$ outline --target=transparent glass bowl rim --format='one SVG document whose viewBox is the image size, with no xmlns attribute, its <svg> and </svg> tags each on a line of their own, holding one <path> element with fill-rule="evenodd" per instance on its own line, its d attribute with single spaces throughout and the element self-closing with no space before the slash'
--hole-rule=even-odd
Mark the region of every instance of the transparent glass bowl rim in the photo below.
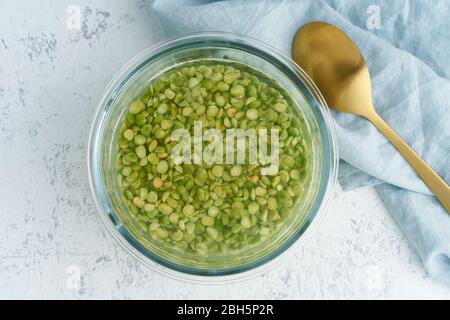
<svg viewBox="0 0 450 320">
<path fill-rule="evenodd" d="M 222 32 L 202 32 L 188 34 L 178 38 L 158 43 L 141 52 L 124 65 L 112 79 L 105 90 L 94 116 L 90 132 L 88 145 L 87 160 L 88 175 L 90 187 L 97 211 L 104 225 L 119 243 L 138 260 L 151 269 L 170 278 L 196 283 L 205 283 L 226 284 L 252 278 L 267 272 L 295 253 L 305 244 L 315 231 L 326 213 L 336 183 L 338 160 L 338 150 L 335 132 L 330 112 L 324 99 L 317 87 L 308 76 L 294 61 L 278 50 L 261 41 L 238 34 Z M 312 222 L 307 226 L 302 226 L 303 233 L 293 236 L 276 251 L 276 255 L 252 268 L 248 268 L 240 272 L 224 275 L 198 275 L 184 272 L 178 268 L 173 268 L 165 266 L 146 255 L 132 242 L 138 242 L 119 231 L 117 225 L 118 217 L 113 220 L 110 216 L 114 212 L 107 212 L 104 199 L 99 195 L 99 175 L 97 166 L 99 159 L 96 153 L 99 143 L 99 138 L 103 115 L 108 112 L 107 107 L 109 102 L 120 89 L 131 72 L 135 72 L 162 52 L 173 47 L 192 42 L 201 42 L 206 44 L 227 43 L 243 44 L 248 48 L 265 53 L 265 57 L 282 64 L 294 75 L 297 84 L 302 86 L 302 94 L 308 97 L 309 105 L 316 109 L 314 113 L 322 118 L 317 119 L 321 135 L 323 147 L 323 171 L 322 178 L 316 199 L 308 215 L 313 214 Z"/>
</svg>

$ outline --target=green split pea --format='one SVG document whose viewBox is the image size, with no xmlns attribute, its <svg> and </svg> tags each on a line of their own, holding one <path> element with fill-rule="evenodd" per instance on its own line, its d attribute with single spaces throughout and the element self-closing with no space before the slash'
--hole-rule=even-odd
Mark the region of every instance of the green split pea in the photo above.
<svg viewBox="0 0 450 320">
<path fill-rule="evenodd" d="M 292 101 L 278 84 L 263 74 L 244 65 L 205 60 L 175 67 L 152 81 L 145 93 L 130 105 L 122 125 L 117 145 L 117 178 L 129 211 L 153 240 L 194 255 L 204 255 L 234 251 L 256 244 L 271 236 L 292 213 L 305 194 L 304 185 L 309 173 L 309 153 L 305 141 L 308 130 L 301 115 L 295 109 Z M 269 129 L 276 128 L 280 130 L 279 169 L 275 176 L 261 175 L 261 166 L 253 164 L 183 164 L 175 165 L 171 158 L 171 152 L 176 142 L 171 140 L 171 134 L 174 130 L 182 128 L 192 132 L 195 121 L 202 121 L 204 128 L 214 128 L 223 131 L 232 128 L 250 129 Z"/>
</svg>

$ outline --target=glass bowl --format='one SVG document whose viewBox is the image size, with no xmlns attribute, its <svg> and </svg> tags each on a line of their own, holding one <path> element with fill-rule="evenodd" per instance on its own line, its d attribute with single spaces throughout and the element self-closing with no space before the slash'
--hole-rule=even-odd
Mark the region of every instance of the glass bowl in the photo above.
<svg viewBox="0 0 450 320">
<path fill-rule="evenodd" d="M 173 278 L 204 282 L 228 282 L 258 275 L 277 265 L 282 259 L 290 255 L 303 244 L 317 226 L 325 212 L 336 181 L 338 156 L 335 136 L 330 114 L 325 102 L 319 91 L 303 70 L 290 59 L 275 49 L 259 41 L 239 35 L 224 33 L 199 33 L 185 36 L 181 38 L 159 44 L 140 53 L 122 68 L 108 86 L 95 114 L 90 135 L 88 151 L 88 167 L 91 190 L 100 216 L 107 228 L 124 247 L 139 260 L 153 269 Z M 244 64 L 263 73 L 278 83 L 295 102 L 294 106 L 304 119 L 310 131 L 311 172 L 304 201 L 300 201 L 295 205 L 294 212 L 272 236 L 253 247 L 233 253 L 199 259 L 166 247 L 155 241 L 146 233 L 127 208 L 117 182 L 116 169 L 116 146 L 121 123 L 131 102 L 143 95 L 151 81 L 167 70 L 183 63 L 205 59 Z"/>
</svg>

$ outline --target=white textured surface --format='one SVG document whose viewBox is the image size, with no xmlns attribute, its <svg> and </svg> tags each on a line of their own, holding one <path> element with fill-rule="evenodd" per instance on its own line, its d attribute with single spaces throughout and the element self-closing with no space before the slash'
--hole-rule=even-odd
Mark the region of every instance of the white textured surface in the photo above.
<svg viewBox="0 0 450 320">
<path fill-rule="evenodd" d="M 95 211 L 88 188 L 85 156 L 89 126 L 98 99 L 114 73 L 135 54 L 160 39 L 159 27 L 146 1 L 26 1 L 0 0 L 0 275 L 0 298 L 274 298 L 431 298 L 450 299 L 450 289 L 434 282 L 425 273 L 418 258 L 372 189 L 365 188 L 349 192 L 337 191 L 330 210 L 319 230 L 304 248 L 280 267 L 263 276 L 242 283 L 224 286 L 207 286 L 187 284 L 168 279 L 143 267 L 124 251 L 104 229 Z M 82 12 L 81 30 L 69 30 L 66 26 L 67 6 L 77 4 Z M 73 281 L 73 265 L 81 271 L 81 282 Z"/>
</svg>

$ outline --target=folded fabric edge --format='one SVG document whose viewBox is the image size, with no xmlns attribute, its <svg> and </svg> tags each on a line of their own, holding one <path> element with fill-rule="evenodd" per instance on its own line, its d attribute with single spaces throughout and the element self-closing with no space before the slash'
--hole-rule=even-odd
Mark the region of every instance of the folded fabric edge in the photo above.
<svg viewBox="0 0 450 320">
<path fill-rule="evenodd" d="M 399 188 L 393 185 L 383 183 L 376 186 L 375 189 L 379 195 L 381 200 L 393 217 L 397 224 L 404 234 L 413 245 L 418 253 L 427 272 L 432 278 L 445 284 L 450 286 L 450 235 L 447 230 L 450 230 L 450 220 L 447 213 L 440 204 L 435 197 Z"/>
<path fill-rule="evenodd" d="M 353 166 L 344 160 L 341 159 L 339 163 L 338 178 L 339 182 L 341 185 L 344 191 L 349 191 L 358 188 L 368 186 L 375 186 L 384 183 L 384 182 L 357 168 Z"/>
</svg>

